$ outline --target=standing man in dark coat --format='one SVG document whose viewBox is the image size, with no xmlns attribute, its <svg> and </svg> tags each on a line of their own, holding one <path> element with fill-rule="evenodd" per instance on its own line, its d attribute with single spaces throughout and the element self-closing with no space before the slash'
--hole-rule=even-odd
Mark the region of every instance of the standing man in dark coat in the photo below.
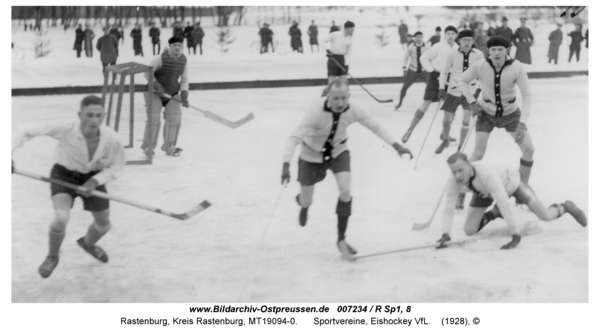
<svg viewBox="0 0 600 333">
<path fill-rule="evenodd" d="M 96 37 L 92 29 L 91 31 L 90 24 L 86 24 L 86 29 L 84 32 L 84 47 L 86 55 L 86 57 L 92 57 L 93 55 L 93 39 Z"/>
<path fill-rule="evenodd" d="M 133 40 L 133 44 L 134 54 L 135 56 L 140 55 L 143 57 L 142 42 L 142 32 L 140 24 L 135 24 L 135 26 L 132 30 L 130 34 L 130 38 L 131 36 Z"/>
<path fill-rule="evenodd" d="M 81 24 L 80 23 L 75 31 L 76 37 L 74 44 L 74 48 L 77 52 L 77 58 L 81 57 L 82 46 L 84 38 L 84 32 L 83 32 Z"/>
<path fill-rule="evenodd" d="M 179 36 L 183 38 L 185 37 L 184 34 L 184 30 L 181 22 L 177 21 L 178 22 L 175 22 L 173 30 L 173 36 Z"/>
<path fill-rule="evenodd" d="M 554 60 L 556 66 L 558 60 L 559 48 L 563 41 L 562 23 L 557 23 L 557 29 L 551 32 L 548 38 L 550 42 L 548 53 L 548 63 L 551 63 L 552 60 Z"/>
<path fill-rule="evenodd" d="M 289 30 L 289 34 L 291 37 L 291 43 L 292 51 L 296 51 L 300 53 L 303 53 L 302 42 L 301 38 L 302 34 L 300 29 L 299 29 L 297 21 L 293 21 L 293 23 Z"/>
<path fill-rule="evenodd" d="M 271 44 L 272 51 L 274 54 L 273 38 L 272 40 L 273 33 L 271 29 L 269 29 L 269 25 L 266 23 L 264 23 L 262 28 L 260 29 L 258 34 L 260 35 L 261 41 L 261 46 L 260 53 L 268 53 L 268 45 Z"/>
<path fill-rule="evenodd" d="M 584 36 L 582 34 L 582 28 L 581 24 L 576 24 L 576 30 L 570 32 L 568 36 L 571 37 L 571 43 L 569 48 L 570 50 L 568 60 L 569 64 L 574 53 L 575 54 L 578 62 L 580 58 L 581 44 L 584 40 Z"/>
<path fill-rule="evenodd" d="M 153 46 L 153 55 L 160 54 L 160 50 L 161 46 L 160 43 L 160 29 L 156 27 L 155 26 L 155 22 L 153 21 L 150 23 L 151 27 L 149 31 L 149 36 L 151 37 L 151 41 Z"/>
<path fill-rule="evenodd" d="M 315 52 L 313 50 L 313 45 L 317 45 L 317 52 L 319 52 L 318 35 L 318 28 L 315 24 L 313 19 L 312 22 L 308 29 L 309 41 L 311 48 L 311 52 Z"/>
<path fill-rule="evenodd" d="M 504 16 L 502 19 L 502 24 L 501 26 L 496 28 L 495 33 L 495 35 L 499 35 L 503 37 L 509 41 L 509 46 L 507 52 L 508 55 L 510 55 L 510 49 L 512 45 L 513 37 L 513 33 L 512 29 L 508 26 L 508 19 Z"/>
<path fill-rule="evenodd" d="M 398 32 L 400 36 L 400 42 L 402 46 L 403 51 L 404 50 L 408 41 L 407 34 L 408 36 L 408 26 L 402 22 L 404 21 L 402 20 L 400 20 L 401 24 L 399 25 Z"/>
<path fill-rule="evenodd" d="M 104 29 L 104 36 L 100 37 L 97 42 L 96 48 L 100 52 L 102 65 L 102 70 L 104 75 L 108 75 L 106 72 L 106 67 L 110 65 L 115 65 L 117 60 L 118 54 L 118 40 L 114 35 L 109 33 L 110 28 L 107 25 Z"/>
<path fill-rule="evenodd" d="M 191 49 L 193 48 L 194 44 L 193 36 L 192 33 L 194 29 L 195 28 L 191 25 L 190 24 L 189 20 L 183 32 L 185 38 L 187 43 L 188 54 L 191 54 Z"/>
<path fill-rule="evenodd" d="M 194 54 L 196 54 L 196 47 L 199 46 L 200 55 L 202 55 L 203 51 L 202 50 L 202 46 L 203 38 L 205 35 L 202 28 L 201 29 L 200 24 L 201 23 L 197 22 L 192 32 L 193 46 Z"/>
<path fill-rule="evenodd" d="M 526 18 L 521 18 L 521 26 L 515 32 L 513 37 L 517 50 L 516 49 L 515 59 L 520 61 L 521 63 L 528 64 L 532 64 L 531 53 L 530 48 L 534 41 L 534 37 L 530 29 L 525 26 Z"/>
</svg>

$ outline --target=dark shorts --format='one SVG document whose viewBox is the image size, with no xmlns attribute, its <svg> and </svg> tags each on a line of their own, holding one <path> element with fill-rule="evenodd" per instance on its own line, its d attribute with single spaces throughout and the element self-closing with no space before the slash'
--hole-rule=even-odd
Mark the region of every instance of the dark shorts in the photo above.
<svg viewBox="0 0 600 333">
<path fill-rule="evenodd" d="M 521 112 L 518 110 L 507 116 L 497 117 L 492 116 L 483 111 L 480 116 L 476 124 L 476 132 L 482 132 L 491 133 L 494 128 L 505 128 L 508 133 L 516 132 L 520 119 Z"/>
<path fill-rule="evenodd" d="M 55 163 L 51 171 L 51 177 L 62 181 L 81 186 L 88 180 L 98 173 L 100 171 L 95 171 L 85 174 L 69 170 L 63 166 Z M 84 204 L 84 210 L 96 212 L 105 210 L 109 208 L 109 200 L 104 199 L 93 196 L 86 197 L 80 196 Z M 75 190 L 55 184 L 51 184 L 51 195 L 53 196 L 60 193 L 64 193 L 70 195 L 75 200 L 79 195 Z M 106 187 L 103 185 L 96 187 L 96 191 L 107 193 Z"/>
<path fill-rule="evenodd" d="M 432 71 L 434 72 L 429 73 L 429 78 L 428 78 L 425 92 L 424 96 L 424 100 L 432 101 L 433 102 L 437 102 L 440 88 L 439 90 L 439 77 L 440 73 L 436 71 Z"/>
<path fill-rule="evenodd" d="M 536 198 L 536 195 L 526 182 L 521 181 L 516 191 L 509 196 L 517 198 L 517 202 L 521 202 L 528 205 Z M 492 205 L 494 199 L 490 197 L 484 197 L 474 194 L 471 200 L 470 205 L 472 207 L 486 208 Z"/>
<path fill-rule="evenodd" d="M 327 73 L 328 77 L 334 76 L 335 77 L 341 76 L 347 74 L 347 70 L 342 68 L 332 61 L 333 58 L 334 59 L 344 68 L 348 68 L 345 66 L 345 57 L 342 55 L 333 54 L 331 57 L 332 59 L 328 59 L 327 64 Z"/>
<path fill-rule="evenodd" d="M 442 105 L 441 110 L 451 113 L 455 113 L 459 105 L 461 105 L 463 109 L 464 110 L 469 110 L 470 112 L 470 105 L 467 100 L 464 96 L 459 97 L 449 94 L 447 94 Z"/>
<path fill-rule="evenodd" d="M 350 154 L 347 149 L 338 156 L 327 162 L 319 163 L 308 162 L 301 159 L 299 159 L 299 167 L 298 180 L 302 186 L 311 186 L 325 179 L 327 170 L 330 169 L 334 174 L 342 172 L 350 172 Z"/>
</svg>

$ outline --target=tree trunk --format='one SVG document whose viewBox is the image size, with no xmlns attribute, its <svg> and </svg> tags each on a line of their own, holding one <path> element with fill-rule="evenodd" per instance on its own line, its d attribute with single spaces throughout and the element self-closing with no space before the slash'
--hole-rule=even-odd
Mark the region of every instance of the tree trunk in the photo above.
<svg viewBox="0 0 600 333">
<path fill-rule="evenodd" d="M 192 6 L 191 8 L 192 14 L 192 24 L 195 25 L 196 19 L 196 6 Z"/>
<path fill-rule="evenodd" d="M 185 20 L 185 6 L 180 6 L 181 20 L 183 23 Z"/>
</svg>

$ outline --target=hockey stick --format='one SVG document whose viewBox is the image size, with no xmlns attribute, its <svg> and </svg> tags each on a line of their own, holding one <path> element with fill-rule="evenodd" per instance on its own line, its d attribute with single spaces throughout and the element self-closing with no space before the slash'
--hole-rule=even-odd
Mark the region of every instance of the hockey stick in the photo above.
<svg viewBox="0 0 600 333">
<path fill-rule="evenodd" d="M 142 204 L 129 200 L 117 197 L 100 191 L 92 190 L 89 194 L 103 199 L 116 201 L 125 204 L 150 211 L 172 217 L 181 220 L 186 220 L 196 215 L 212 205 L 206 200 L 194 207 L 190 211 L 181 214 L 173 213 L 167 211 Z M 82 186 L 79 186 L 53 178 L 46 177 L 21 170 L 15 169 L 13 173 L 34 179 L 59 185 L 64 187 L 83 192 L 87 192 L 86 188 Z"/>
<path fill-rule="evenodd" d="M 354 256 L 347 256 L 343 257 L 344 260 L 353 261 L 360 259 L 369 258 L 371 257 L 387 255 L 396 253 L 405 252 L 422 249 L 431 248 L 435 248 L 439 246 L 439 244 L 435 243 L 433 244 L 423 245 L 387 251 L 373 253 L 369 254 Z M 467 243 L 476 241 L 479 238 L 468 239 L 459 241 L 449 242 L 445 243 L 446 247 L 454 245 L 461 245 Z"/>
<path fill-rule="evenodd" d="M 216 114 L 212 113 L 213 112 L 203 110 L 192 105 L 188 106 L 193 109 L 202 113 L 206 117 L 214 121 L 234 129 L 241 126 L 254 119 L 254 115 L 251 113 L 237 121 L 233 122 L 221 117 Z M 182 101 L 178 97 L 174 97 L 169 95 L 165 93 L 163 96 L 174 100 L 182 104 Z"/>
<path fill-rule="evenodd" d="M 415 171 L 417 168 L 418 161 L 420 157 L 427 139 L 433 124 L 436 116 L 441 107 L 442 103 L 442 101 L 438 101 L 438 106 L 435 113 L 434 114 L 432 121 L 429 128 L 427 132 L 421 148 L 415 162 Z"/>
<path fill-rule="evenodd" d="M 442 201 L 446 190 L 445 186 L 443 191 L 429 220 L 422 224 L 418 223 L 413 224 L 412 229 L 414 231 L 419 230 L 423 230 L 429 227 L 433 221 L 433 220 Z M 462 152 L 465 148 L 472 131 L 475 126 L 476 122 L 477 124 L 478 117 L 474 117 L 474 124 L 470 127 L 464 142 L 459 152 Z"/>
<path fill-rule="evenodd" d="M 284 190 L 287 186 L 286 182 L 282 187 L 277 198 L 274 206 L 266 226 L 263 232 L 260 243 L 260 248 L 262 249 L 264 239 L 266 234 L 274 215 L 277 208 L 279 204 L 279 202 Z"/>
<path fill-rule="evenodd" d="M 375 100 L 380 103 L 389 103 L 393 102 L 393 99 L 385 100 L 381 100 L 376 97 L 372 94 L 356 79 L 353 76 L 346 72 L 345 76 L 346 75 L 347 75 L 353 80 Z M 333 62 L 341 69 L 345 71 L 346 69 L 340 64 L 332 57 L 329 57 L 329 59 Z"/>
</svg>

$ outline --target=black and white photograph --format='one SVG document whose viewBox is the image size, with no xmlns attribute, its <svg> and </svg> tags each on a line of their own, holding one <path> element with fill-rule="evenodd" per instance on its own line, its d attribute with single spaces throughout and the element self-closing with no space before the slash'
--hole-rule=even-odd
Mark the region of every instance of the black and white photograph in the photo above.
<svg viewBox="0 0 600 333">
<path fill-rule="evenodd" d="M 11 6 L 11 221 L 10 228 L 10 304 L 83 303 L 314 304 L 481 304 L 587 304 L 591 302 L 590 211 L 590 131 L 589 42 L 590 6 L 479 6 L 351 3 L 336 6 L 296 5 L 195 6 L 192 2 L 170 7 L 155 1 L 156 6 Z"/>
</svg>

